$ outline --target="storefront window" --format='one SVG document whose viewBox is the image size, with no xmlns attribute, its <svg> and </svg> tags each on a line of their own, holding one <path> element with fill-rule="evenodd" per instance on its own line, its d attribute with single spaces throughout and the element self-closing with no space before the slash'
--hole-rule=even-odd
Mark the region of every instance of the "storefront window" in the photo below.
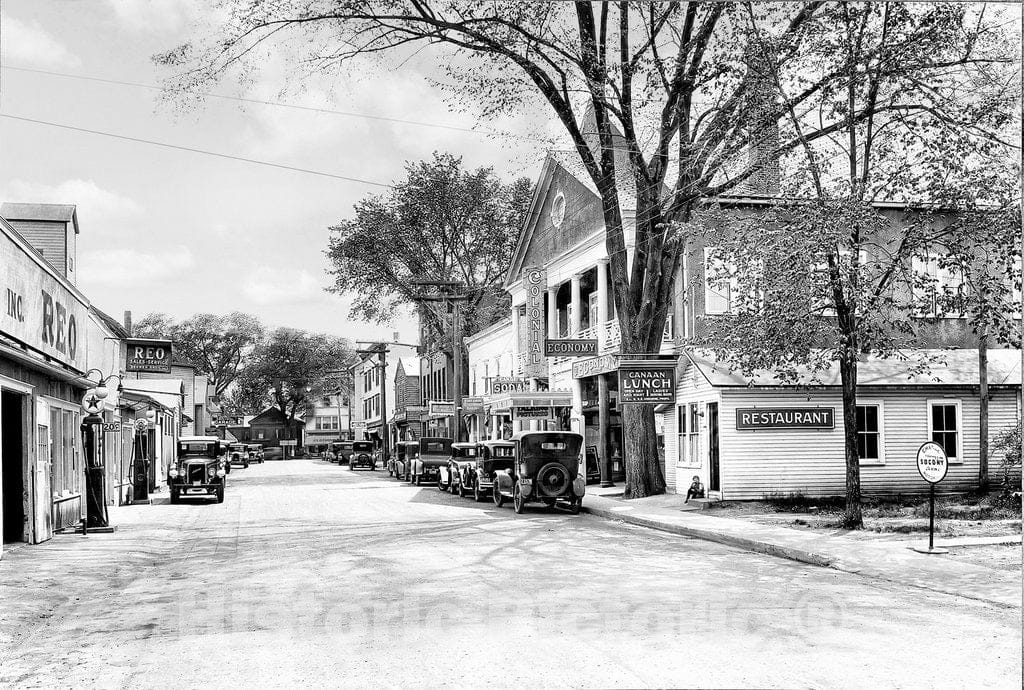
<svg viewBox="0 0 1024 690">
<path fill-rule="evenodd" d="M 857 406 L 856 412 L 857 422 L 858 454 L 861 461 L 882 462 L 881 421 L 881 412 L 879 404 L 862 404 Z"/>
<path fill-rule="evenodd" d="M 929 401 L 929 423 L 931 440 L 942 446 L 950 462 L 959 462 L 959 443 L 960 405 L 959 401 Z"/>
</svg>

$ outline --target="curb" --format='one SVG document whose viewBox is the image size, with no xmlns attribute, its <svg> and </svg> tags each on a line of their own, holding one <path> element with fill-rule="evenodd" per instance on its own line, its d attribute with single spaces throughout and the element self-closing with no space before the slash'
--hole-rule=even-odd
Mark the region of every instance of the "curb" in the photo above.
<svg viewBox="0 0 1024 690">
<path fill-rule="evenodd" d="M 755 539 L 733 535 L 696 527 L 671 524 L 602 508 L 588 507 L 584 505 L 581 512 L 661 531 L 715 542 L 755 552 L 787 559 L 822 567 L 832 567 L 834 561 L 827 556 L 800 548 L 783 546 Z"/>
</svg>

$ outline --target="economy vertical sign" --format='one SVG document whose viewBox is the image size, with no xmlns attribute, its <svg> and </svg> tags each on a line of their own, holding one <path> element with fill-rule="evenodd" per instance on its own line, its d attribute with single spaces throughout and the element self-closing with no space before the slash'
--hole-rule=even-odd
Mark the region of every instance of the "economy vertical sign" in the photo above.
<svg viewBox="0 0 1024 690">
<path fill-rule="evenodd" d="M 676 361 L 672 360 L 621 360 L 619 364 L 619 404 L 652 404 L 671 403 L 675 401 L 675 383 Z"/>
<path fill-rule="evenodd" d="M 546 333 L 544 314 L 544 302 L 546 290 L 546 272 L 542 267 L 524 267 L 523 274 L 523 283 L 526 290 L 526 316 L 525 320 L 526 334 L 525 360 L 523 370 L 524 377 L 541 378 L 547 376 L 547 369 L 544 348 Z"/>
</svg>

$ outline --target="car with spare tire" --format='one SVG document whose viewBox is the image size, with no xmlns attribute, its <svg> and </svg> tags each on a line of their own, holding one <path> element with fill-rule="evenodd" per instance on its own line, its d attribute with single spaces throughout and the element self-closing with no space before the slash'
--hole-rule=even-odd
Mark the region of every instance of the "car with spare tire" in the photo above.
<svg viewBox="0 0 1024 690">
<path fill-rule="evenodd" d="M 507 499 L 511 499 L 516 513 L 523 514 L 530 502 L 543 502 L 550 510 L 562 503 L 573 514 L 579 514 L 586 485 L 585 473 L 580 473 L 580 457 L 584 437 L 579 433 L 563 431 L 523 431 L 513 434 L 513 464 L 512 469 L 496 472 L 493 487 L 493 501 L 500 508 Z"/>
</svg>

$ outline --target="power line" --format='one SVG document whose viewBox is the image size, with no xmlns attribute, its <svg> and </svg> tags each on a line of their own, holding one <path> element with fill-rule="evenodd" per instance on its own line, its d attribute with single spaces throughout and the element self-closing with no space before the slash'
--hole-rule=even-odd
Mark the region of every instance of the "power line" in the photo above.
<svg viewBox="0 0 1024 690">
<path fill-rule="evenodd" d="M 546 138 L 450 125 L 383 116 L 287 103 L 279 101 L 264 100 L 202 91 L 195 94 L 201 96 L 222 99 L 238 102 L 279 107 L 309 112 L 358 118 L 470 133 L 485 136 L 493 136 L 506 138 L 527 140 L 551 144 L 555 138 Z M 65 78 L 161 91 L 165 90 L 158 85 L 46 70 L 11 66 L 2 66 L 0 69 Z"/>
<path fill-rule="evenodd" d="M 228 154 L 152 140 L 135 137 L 59 123 L 13 115 L 0 112 L 0 117 L 13 120 L 113 138 L 127 141 L 194 153 L 242 162 L 348 181 L 385 188 L 393 188 L 395 185 L 331 173 Z"/>
</svg>

